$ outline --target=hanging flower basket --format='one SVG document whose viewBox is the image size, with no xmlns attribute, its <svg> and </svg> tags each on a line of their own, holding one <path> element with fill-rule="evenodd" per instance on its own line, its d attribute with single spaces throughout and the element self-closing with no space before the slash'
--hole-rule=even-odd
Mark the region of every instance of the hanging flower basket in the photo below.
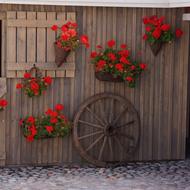
<svg viewBox="0 0 190 190">
<path fill-rule="evenodd" d="M 114 77 L 113 74 L 104 72 L 95 72 L 95 76 L 98 80 L 102 81 L 115 82 L 124 82 L 124 80 L 119 76 Z"/>
<path fill-rule="evenodd" d="M 89 48 L 89 44 L 88 37 L 89 36 L 83 35 L 79 37 L 77 29 L 77 24 L 74 22 L 70 22 L 70 21 L 60 27 L 56 26 L 58 25 L 54 25 L 50 28 L 54 31 L 56 32 L 57 36 L 56 40 L 54 44 L 55 50 L 55 62 L 58 67 L 60 67 L 63 63 L 67 62 L 67 58 L 71 52 L 76 50 L 81 44 L 85 46 L 87 48 Z"/>
<path fill-rule="evenodd" d="M 68 122 L 67 118 L 61 113 L 63 109 L 63 105 L 59 104 L 57 104 L 54 109 L 55 110 L 49 109 L 45 112 L 45 114 L 40 117 L 29 116 L 23 119 L 20 119 L 19 124 L 22 130 L 22 132 L 27 141 L 31 142 L 35 140 L 48 138 L 63 137 L 67 136 L 70 132 L 71 130 L 71 126 L 70 122 Z"/>
<path fill-rule="evenodd" d="M 67 62 L 67 59 L 71 52 L 72 51 L 68 50 L 67 51 L 64 49 L 60 47 L 58 47 L 56 43 L 54 43 L 55 53 L 55 62 L 58 68 L 59 67 L 62 65 L 62 64 Z"/>
<path fill-rule="evenodd" d="M 104 50 L 99 44 L 97 47 L 97 51 L 95 51 L 91 52 L 91 63 L 95 65 L 95 77 L 99 80 L 103 81 L 116 82 L 125 82 L 130 88 L 134 88 L 137 80 L 142 72 L 146 69 L 146 65 L 147 64 L 136 61 L 131 60 L 130 56 L 130 52 L 127 48 L 127 44 L 121 44 L 120 49 L 115 49 L 114 47 L 116 43 L 113 39 L 107 42 L 107 46 Z"/>
<path fill-rule="evenodd" d="M 174 38 L 179 38 L 182 36 L 183 32 L 180 28 L 178 28 L 173 32 L 170 24 L 168 24 L 164 23 L 165 16 L 164 18 L 163 16 L 159 18 L 155 15 L 150 17 L 145 17 L 143 18 L 143 22 L 145 26 L 145 33 L 143 37 L 143 39 L 147 41 L 148 42 L 153 53 L 156 56 L 161 49 L 162 45 L 165 43 L 170 43 L 176 39 Z"/>
<path fill-rule="evenodd" d="M 25 73 L 24 76 L 24 78 L 22 82 L 17 84 L 16 87 L 18 89 L 23 89 L 25 93 L 28 97 L 40 96 L 46 91 L 48 86 L 50 86 L 52 82 L 52 78 L 50 76 L 42 77 L 42 73 L 40 72 L 39 68 L 38 68 L 34 65 L 30 70 L 30 71 Z"/>
<path fill-rule="evenodd" d="M 152 44 L 150 42 L 149 45 L 153 54 L 156 56 L 158 54 L 162 47 L 162 42 L 159 42 L 155 43 Z"/>
</svg>

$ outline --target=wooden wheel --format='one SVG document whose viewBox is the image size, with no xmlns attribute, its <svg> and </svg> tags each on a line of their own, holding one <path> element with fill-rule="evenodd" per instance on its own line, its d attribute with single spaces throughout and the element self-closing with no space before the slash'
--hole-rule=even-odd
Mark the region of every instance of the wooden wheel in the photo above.
<svg viewBox="0 0 190 190">
<path fill-rule="evenodd" d="M 139 116 L 136 110 L 132 104 L 128 100 L 123 97 L 108 93 L 102 93 L 91 97 L 84 102 L 80 107 L 74 118 L 73 137 L 74 143 L 81 156 L 86 160 L 91 163 L 97 166 L 105 166 L 112 163 L 128 161 L 135 152 L 139 146 L 140 132 L 140 121 Z"/>
</svg>

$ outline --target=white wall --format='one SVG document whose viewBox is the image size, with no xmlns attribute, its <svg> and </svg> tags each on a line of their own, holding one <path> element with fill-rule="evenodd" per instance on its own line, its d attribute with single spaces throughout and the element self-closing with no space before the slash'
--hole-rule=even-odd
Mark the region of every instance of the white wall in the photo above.
<svg viewBox="0 0 190 190">
<path fill-rule="evenodd" d="M 6 3 L 25 4 L 38 4 L 57 5 L 65 5 L 92 6 L 100 6 L 119 7 L 169 7 L 185 7 L 190 6 L 190 0 L 0 0 L 0 3 Z"/>
</svg>

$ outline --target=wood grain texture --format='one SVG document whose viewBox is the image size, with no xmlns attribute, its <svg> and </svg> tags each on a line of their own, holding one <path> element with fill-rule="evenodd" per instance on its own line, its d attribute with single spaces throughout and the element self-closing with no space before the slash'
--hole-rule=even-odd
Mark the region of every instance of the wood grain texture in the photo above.
<svg viewBox="0 0 190 190">
<path fill-rule="evenodd" d="M 54 61 L 54 57 L 51 46 L 43 45 L 45 40 L 48 45 L 54 41 L 55 35 L 51 33 L 49 28 L 44 29 L 40 27 L 38 30 L 30 27 L 26 29 L 27 33 L 27 41 L 32 43 L 27 43 L 27 57 L 18 56 L 23 60 L 18 65 L 17 69 L 20 71 L 28 70 L 29 65 L 22 67 L 19 66 L 21 64 L 37 62 L 45 64 L 46 69 L 44 74 L 56 77 L 52 85 L 44 96 L 33 100 L 29 99 L 24 95 L 14 91 L 15 85 L 17 81 L 14 68 L 11 64 L 16 63 L 18 58 L 15 49 L 17 47 L 15 29 L 11 26 L 7 32 L 7 45 L 12 54 L 7 53 L 5 57 L 7 63 L 9 63 L 7 77 L 13 77 L 7 80 L 8 97 L 11 107 L 7 109 L 7 114 L 5 122 L 6 126 L 6 145 L 7 165 L 26 164 L 61 164 L 69 162 L 83 162 L 79 155 L 72 144 L 71 137 L 63 139 L 54 139 L 31 143 L 26 142 L 20 133 L 17 132 L 19 129 L 16 123 L 12 121 L 13 119 L 31 114 L 39 115 L 49 107 L 54 107 L 56 103 L 63 103 L 65 107 L 64 113 L 72 120 L 80 104 L 87 98 L 95 94 L 102 92 L 109 92 L 123 96 L 132 102 L 139 113 L 141 121 L 141 136 L 140 147 L 136 154 L 129 160 L 152 160 L 181 159 L 185 159 L 185 145 L 187 121 L 188 58 L 189 52 L 189 23 L 182 20 L 183 9 L 147 9 L 125 8 L 77 7 L 31 6 L 7 6 L 3 5 L 2 10 L 27 11 L 27 15 L 33 12 L 39 11 L 47 11 L 46 18 L 51 20 L 64 18 L 63 13 L 68 12 L 76 11 L 76 18 L 79 28 L 79 34 L 85 34 L 89 35 L 91 46 L 89 50 L 82 48 L 78 49 L 74 57 L 75 63 L 74 67 L 75 71 L 55 69 L 55 70 L 48 69 L 49 65 Z M 91 50 L 95 50 L 95 45 L 100 44 L 105 48 L 108 39 L 117 39 L 117 48 L 122 43 L 126 43 L 132 52 L 132 58 L 139 60 L 148 64 L 148 69 L 142 75 L 138 81 L 135 89 L 130 89 L 124 83 L 120 84 L 107 82 L 98 81 L 94 76 L 94 67 L 89 62 L 89 55 Z M 181 27 L 184 32 L 184 36 L 180 39 L 171 44 L 165 44 L 162 49 L 156 57 L 154 57 L 147 43 L 142 40 L 142 36 L 144 32 L 144 26 L 142 23 L 142 17 L 154 15 L 165 16 L 168 23 L 171 23 L 173 28 Z M 42 41 L 38 45 L 32 40 L 37 36 Z M 16 19 L 13 12 L 6 15 L 13 19 Z M 19 143 L 19 150 L 15 151 L 14 143 Z M 17 109 L 18 105 L 20 110 L 17 114 L 13 109 Z M 122 152 L 118 150 L 118 157 L 122 156 Z M 24 33 L 23 27 L 19 33 Z M 50 38 L 44 38 L 44 33 Z M 62 76 L 68 76 L 68 78 L 62 78 Z M 21 102 L 15 105 L 15 101 Z M 24 46 L 19 41 L 20 46 Z M 40 55 L 36 54 L 41 51 Z M 20 158 L 18 155 L 20 150 Z"/>
</svg>

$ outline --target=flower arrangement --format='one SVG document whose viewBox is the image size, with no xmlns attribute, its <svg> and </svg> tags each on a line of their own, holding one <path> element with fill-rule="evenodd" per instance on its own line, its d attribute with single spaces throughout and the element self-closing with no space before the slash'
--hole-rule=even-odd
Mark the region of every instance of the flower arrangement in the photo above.
<svg viewBox="0 0 190 190">
<path fill-rule="evenodd" d="M 100 80 L 118 82 L 126 81 L 127 82 L 129 87 L 135 87 L 136 80 L 142 72 L 143 71 L 145 70 L 147 65 L 145 63 L 141 63 L 137 61 L 133 61 L 130 56 L 130 52 L 127 48 L 127 44 L 121 44 L 120 48 L 119 50 L 115 49 L 114 48 L 116 42 L 113 40 L 111 40 L 107 42 L 107 46 L 104 50 L 99 44 L 97 47 L 98 51 L 93 51 L 91 54 L 91 63 L 95 65 L 95 76 Z"/>
<path fill-rule="evenodd" d="M 0 99 L 0 111 L 3 111 L 8 104 L 7 100 L 5 99 Z"/>
<path fill-rule="evenodd" d="M 20 119 L 19 124 L 19 126 L 21 127 L 24 137 L 28 140 L 26 141 L 32 142 L 32 141 L 44 138 L 64 137 L 64 136 L 68 135 L 71 129 L 71 125 L 68 121 L 66 117 L 61 113 L 64 108 L 65 107 L 61 104 L 57 104 L 54 110 L 50 109 L 47 110 L 43 116 L 39 117 L 29 116 L 23 119 Z"/>
<path fill-rule="evenodd" d="M 62 65 L 66 60 L 71 51 L 75 51 L 79 46 L 81 44 L 82 44 L 87 48 L 89 48 L 89 45 L 88 36 L 84 35 L 82 35 L 79 37 L 77 30 L 77 24 L 74 22 L 70 22 L 70 21 L 60 27 L 56 26 L 58 25 L 54 25 L 50 28 L 54 31 L 57 32 L 57 37 L 55 43 L 55 52 L 56 54 L 55 61 L 58 67 Z"/>
<path fill-rule="evenodd" d="M 48 86 L 50 86 L 52 82 L 52 78 L 49 76 L 48 76 L 41 78 L 40 74 L 37 75 L 39 76 L 33 77 L 32 78 L 32 74 L 30 72 L 26 72 L 24 75 L 24 79 L 22 83 L 18 83 L 16 86 L 17 89 L 23 89 L 25 93 L 29 97 L 39 96 L 46 91 Z M 31 69 L 38 69 L 35 66 Z"/>
<path fill-rule="evenodd" d="M 180 28 L 178 28 L 173 32 L 170 24 L 168 24 L 164 23 L 164 17 L 150 16 L 152 17 L 145 17 L 143 18 L 143 22 L 145 26 L 145 33 L 143 37 L 144 40 L 148 41 L 154 54 L 156 55 L 160 49 L 163 42 L 164 43 L 171 43 L 175 38 L 179 38 L 182 36 L 183 32 Z"/>
</svg>

